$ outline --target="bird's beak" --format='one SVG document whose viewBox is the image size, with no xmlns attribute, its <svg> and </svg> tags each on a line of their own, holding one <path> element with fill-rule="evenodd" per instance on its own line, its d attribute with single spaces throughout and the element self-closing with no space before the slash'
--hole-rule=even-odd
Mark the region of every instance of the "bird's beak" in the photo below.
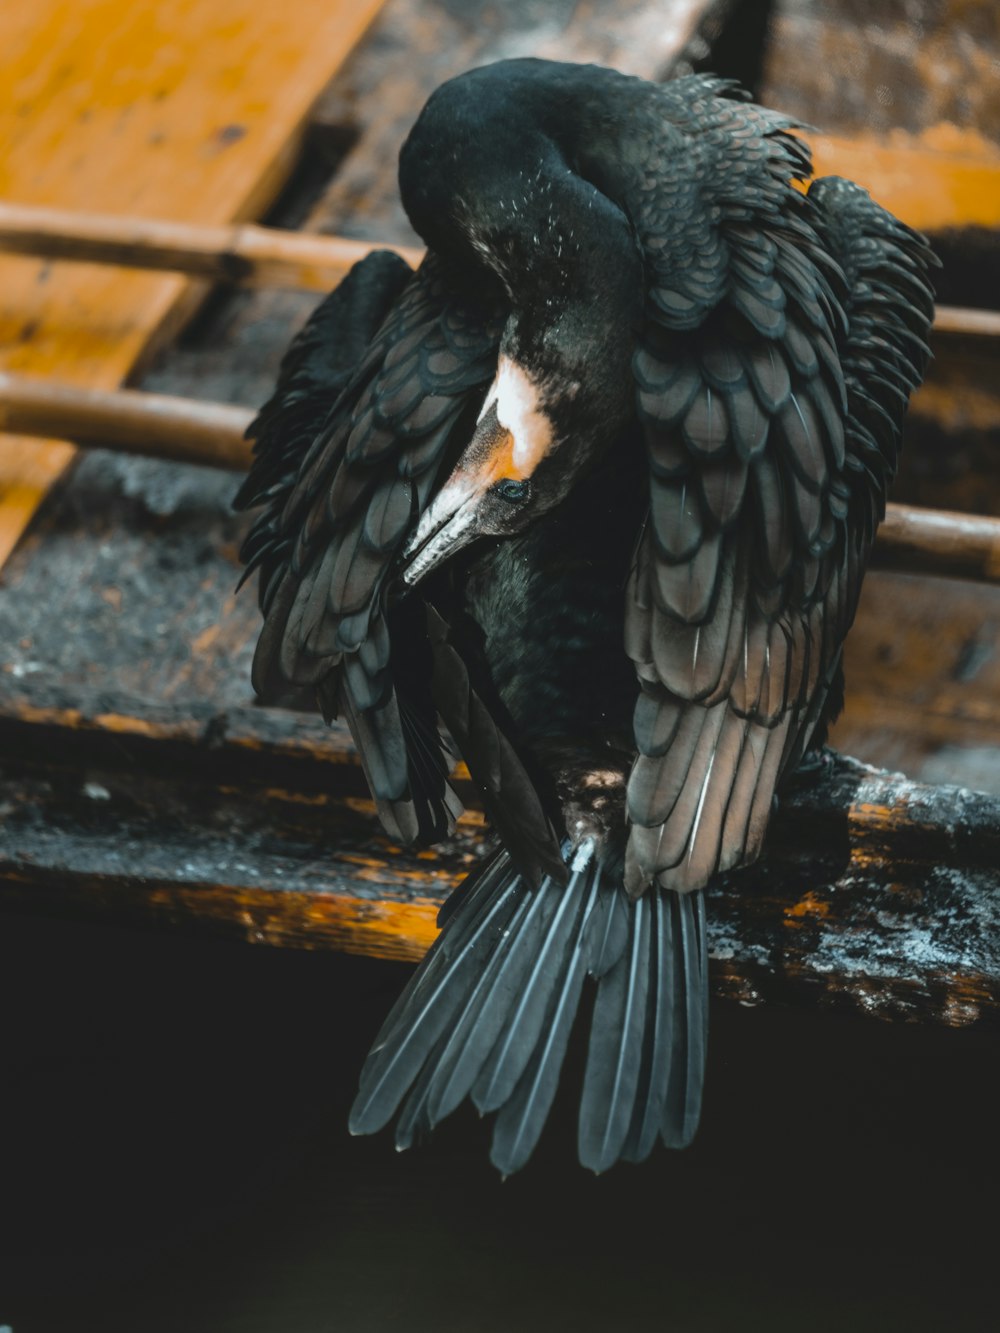
<svg viewBox="0 0 1000 1333">
<path fill-rule="evenodd" d="M 495 405 L 491 405 L 478 422 L 474 435 L 451 475 L 422 516 L 417 527 L 402 551 L 403 562 L 399 575 L 406 586 L 412 587 L 445 560 L 491 529 L 483 526 L 481 506 L 491 486 L 503 479 L 522 479 L 526 474 L 516 461 L 514 441 L 510 431 L 501 425 L 497 418 Z"/>
<path fill-rule="evenodd" d="M 450 556 L 458 552 L 478 536 L 477 511 L 483 492 L 474 478 L 457 468 L 424 513 L 402 552 L 405 562 L 399 575 L 406 586 L 412 587 Z"/>
<path fill-rule="evenodd" d="M 441 563 L 480 536 L 511 531 L 509 517 L 497 527 L 496 505 L 484 504 L 491 489 L 503 480 L 526 482 L 553 447 L 553 425 L 540 404 L 540 389 L 522 367 L 501 356 L 493 385 L 487 395 L 473 436 L 449 478 L 426 510 L 402 552 L 403 563 L 398 574 L 404 585 L 412 587 Z"/>
</svg>

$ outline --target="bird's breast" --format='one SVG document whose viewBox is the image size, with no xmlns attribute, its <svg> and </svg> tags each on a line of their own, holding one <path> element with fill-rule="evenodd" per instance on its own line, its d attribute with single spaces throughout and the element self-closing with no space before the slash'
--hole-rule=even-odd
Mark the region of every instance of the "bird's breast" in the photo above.
<svg viewBox="0 0 1000 1333">
<path fill-rule="evenodd" d="M 483 655 L 492 686 L 513 724 L 513 738 L 544 773 L 559 802 L 569 834 L 578 823 L 581 835 L 590 824 L 624 826 L 624 784 L 633 758 L 632 717 L 636 694 L 635 674 L 623 648 L 624 590 L 634 538 L 646 502 L 637 466 L 628 455 L 602 467 L 577 484 L 562 503 L 517 536 L 495 542 L 472 558 L 464 580 L 465 611 L 480 629 Z"/>
</svg>

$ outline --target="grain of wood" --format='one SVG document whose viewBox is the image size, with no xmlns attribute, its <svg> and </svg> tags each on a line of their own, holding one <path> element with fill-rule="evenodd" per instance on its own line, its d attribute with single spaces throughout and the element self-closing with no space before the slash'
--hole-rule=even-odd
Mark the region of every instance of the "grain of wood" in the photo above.
<svg viewBox="0 0 1000 1333">
<path fill-rule="evenodd" d="M 69 915 L 201 932 L 262 944 L 329 949 L 416 960 L 434 939 L 439 905 L 486 849 L 481 821 L 464 821 L 447 845 L 422 851 L 395 846 L 376 826 L 371 810 L 329 794 L 303 802 L 296 793 L 247 785 L 202 787 L 203 773 L 185 783 L 128 764 L 86 775 L 54 770 L 44 776 L 0 774 L 0 798 L 7 815 L 0 833 L 0 910 Z M 1000 848 L 999 800 L 951 788 L 933 789 L 837 757 L 783 796 L 760 865 L 718 879 L 710 891 L 709 937 L 714 992 L 749 1004 L 798 1002 L 896 1019 L 960 1026 L 1000 1022 L 1000 983 L 996 963 L 1000 924 L 996 863 Z"/>
<path fill-rule="evenodd" d="M 0 35 L 6 71 L 0 85 L 0 196 L 23 204 L 152 216 L 217 224 L 257 216 L 287 177 L 310 106 L 379 7 L 381 0 L 302 0 L 294 6 L 276 6 L 241 0 L 37 0 L 34 4 L 0 6 Z M 190 313 L 202 290 L 178 278 L 9 257 L 0 259 L 0 367 L 55 375 L 82 385 L 115 386 Z M 6 558 L 44 494 L 73 451 L 11 436 L 0 442 L 0 564 Z"/>
</svg>

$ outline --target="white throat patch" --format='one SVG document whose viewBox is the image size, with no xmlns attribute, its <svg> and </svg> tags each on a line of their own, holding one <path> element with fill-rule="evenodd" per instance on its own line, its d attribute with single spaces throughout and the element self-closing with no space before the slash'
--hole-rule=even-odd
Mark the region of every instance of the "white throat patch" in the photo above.
<svg viewBox="0 0 1000 1333">
<path fill-rule="evenodd" d="M 480 416 L 480 420 L 495 403 L 499 425 L 509 431 L 513 441 L 513 462 L 523 476 L 531 476 L 538 465 L 550 450 L 552 442 L 552 425 L 540 404 L 539 388 L 522 367 L 507 358 L 501 357 L 496 376 L 487 396 Z"/>
</svg>

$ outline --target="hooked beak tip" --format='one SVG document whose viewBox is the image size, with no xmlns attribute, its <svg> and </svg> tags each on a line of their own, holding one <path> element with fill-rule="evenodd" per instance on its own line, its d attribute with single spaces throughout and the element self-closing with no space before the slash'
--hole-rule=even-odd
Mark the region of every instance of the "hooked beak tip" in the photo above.
<svg viewBox="0 0 1000 1333">
<path fill-rule="evenodd" d="M 405 586 L 412 587 L 450 556 L 463 547 L 477 535 L 475 493 L 471 488 L 451 483 L 442 490 L 425 512 L 402 552 L 404 563 L 399 576 Z"/>
</svg>

